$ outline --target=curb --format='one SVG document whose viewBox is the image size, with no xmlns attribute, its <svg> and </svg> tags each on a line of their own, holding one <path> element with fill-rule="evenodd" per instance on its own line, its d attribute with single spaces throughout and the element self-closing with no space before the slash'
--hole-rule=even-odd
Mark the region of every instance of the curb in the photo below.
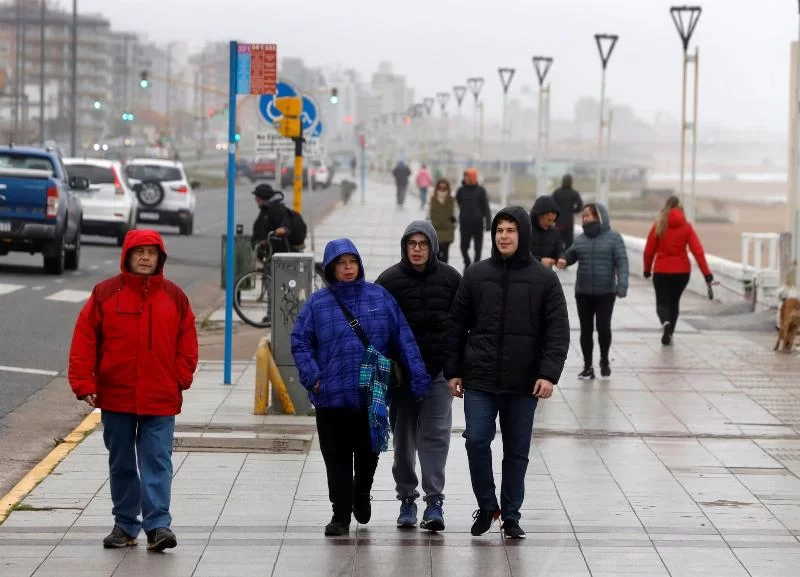
<svg viewBox="0 0 800 577">
<path fill-rule="evenodd" d="M 13 510 L 15 506 L 23 500 L 36 486 L 49 476 L 53 469 L 73 450 L 84 440 L 85 436 L 93 431 L 100 422 L 100 410 L 94 410 L 58 445 L 25 475 L 0 501 L 0 525 L 4 522 Z"/>
</svg>

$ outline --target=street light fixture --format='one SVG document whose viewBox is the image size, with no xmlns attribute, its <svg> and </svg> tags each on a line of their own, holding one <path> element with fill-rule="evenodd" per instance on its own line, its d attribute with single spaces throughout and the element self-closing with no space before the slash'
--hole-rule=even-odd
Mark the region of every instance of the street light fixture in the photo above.
<svg viewBox="0 0 800 577">
<path fill-rule="evenodd" d="M 536 197 L 546 195 L 544 180 L 544 165 L 548 155 L 550 119 L 550 86 L 545 86 L 546 79 L 553 63 L 553 57 L 535 56 L 532 59 L 539 83 L 539 98 L 538 107 L 536 177 Z"/>
<path fill-rule="evenodd" d="M 463 119 L 462 112 L 462 105 L 467 89 L 466 85 L 457 85 L 453 87 L 453 91 L 455 96 L 458 108 L 458 134 L 460 139 L 462 132 Z"/>
<path fill-rule="evenodd" d="M 800 267 L 798 263 L 800 257 L 800 117 L 800 31 L 793 52 L 795 68 L 793 103 L 793 109 L 791 117 L 792 125 L 791 153 L 792 163 L 788 172 L 790 186 L 788 191 L 789 221 L 792 238 L 792 259 L 793 273 L 787 281 L 795 287 L 800 286 Z M 800 12 L 800 0 L 798 0 L 798 12 Z"/>
<path fill-rule="evenodd" d="M 599 121 L 598 144 L 596 174 L 596 185 L 595 198 L 601 202 L 608 204 L 608 189 L 607 185 L 608 175 L 608 148 L 610 145 L 610 134 L 606 137 L 605 174 L 606 183 L 602 178 L 603 152 L 604 148 L 603 143 L 604 128 L 608 127 L 610 133 L 610 116 L 607 124 L 605 120 L 605 108 L 606 74 L 607 66 L 614 49 L 619 38 L 619 35 L 603 34 L 595 34 L 595 39 L 601 60 L 602 68 L 601 93 Z"/>
<path fill-rule="evenodd" d="M 97 100 L 96 99 L 93 103 L 93 107 L 95 110 L 99 110 L 102 108 L 102 104 L 101 101 Z"/>
<path fill-rule="evenodd" d="M 482 77 L 472 77 L 467 79 L 467 86 L 474 98 L 474 120 L 473 125 L 475 144 L 474 160 L 476 165 L 480 163 L 480 138 L 481 132 L 479 128 L 479 119 L 478 115 L 479 105 L 479 97 L 486 80 Z"/>
<path fill-rule="evenodd" d="M 438 92 L 436 96 L 440 107 L 440 133 L 441 143 L 439 149 L 440 151 L 439 162 L 441 166 L 444 154 L 443 152 L 449 141 L 448 120 L 446 110 L 448 104 L 451 96 L 449 92 Z"/>
<path fill-rule="evenodd" d="M 508 92 L 512 81 L 515 75 L 515 68 L 499 68 L 498 71 L 503 91 L 502 133 L 503 149 L 501 155 L 501 174 L 502 204 L 506 207 L 509 194 L 510 176 L 510 163 L 508 159 L 507 146 L 510 135 L 510 129 L 507 116 Z"/>
<path fill-rule="evenodd" d="M 696 46 L 694 56 L 689 55 L 689 45 L 703 9 L 699 6 L 672 6 L 669 12 L 682 41 L 683 53 L 683 72 L 681 122 L 680 194 L 681 200 L 684 204 L 688 219 L 693 222 L 695 218 L 695 197 L 697 133 L 698 93 L 699 67 L 699 50 Z M 686 134 L 690 130 L 692 134 L 692 180 L 689 198 L 685 198 L 685 174 Z M 694 65 L 693 103 L 692 122 L 687 124 L 687 80 L 689 63 Z"/>
</svg>

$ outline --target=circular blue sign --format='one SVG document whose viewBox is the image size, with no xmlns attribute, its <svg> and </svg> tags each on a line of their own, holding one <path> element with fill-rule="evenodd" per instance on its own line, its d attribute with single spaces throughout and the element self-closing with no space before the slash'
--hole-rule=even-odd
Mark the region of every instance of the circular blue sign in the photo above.
<svg viewBox="0 0 800 577">
<path fill-rule="evenodd" d="M 302 96 L 302 108 L 301 117 L 302 129 L 304 133 L 312 131 L 318 123 L 318 107 L 312 98 L 306 95 Z"/>
<path fill-rule="evenodd" d="M 290 84 L 284 81 L 279 81 L 276 86 L 276 95 L 269 94 L 260 96 L 259 101 L 259 112 L 262 118 L 269 124 L 274 125 L 276 120 L 282 116 L 279 110 L 274 105 L 275 98 L 280 97 L 293 97 L 298 95 L 297 90 Z"/>
</svg>

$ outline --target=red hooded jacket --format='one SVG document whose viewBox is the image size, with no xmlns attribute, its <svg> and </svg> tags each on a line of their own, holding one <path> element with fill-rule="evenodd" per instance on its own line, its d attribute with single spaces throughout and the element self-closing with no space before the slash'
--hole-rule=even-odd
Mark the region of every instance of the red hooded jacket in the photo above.
<svg viewBox="0 0 800 577">
<path fill-rule="evenodd" d="M 678 208 L 673 208 L 667 218 L 667 228 L 661 237 L 656 236 L 657 224 L 653 225 L 648 236 L 644 252 L 644 273 L 653 272 L 659 274 L 671 274 L 690 273 L 692 268 L 687 253 L 687 246 L 693 255 L 704 276 L 710 276 L 711 272 L 706 261 L 703 247 L 692 225 L 686 221 L 683 211 Z"/>
<path fill-rule="evenodd" d="M 78 398 L 97 393 L 96 406 L 103 410 L 141 415 L 170 416 L 181 412 L 182 392 L 191 386 L 198 361 L 198 346 L 194 315 L 187 297 L 179 287 L 163 277 L 163 267 L 167 256 L 160 233 L 149 230 L 132 230 L 126 235 L 121 256 L 121 274 L 97 284 L 79 316 L 75 328 L 70 352 L 68 376 L 71 387 Z M 133 247 L 156 244 L 160 252 L 157 269 L 152 276 L 134 275 L 127 268 L 128 253 Z"/>
</svg>

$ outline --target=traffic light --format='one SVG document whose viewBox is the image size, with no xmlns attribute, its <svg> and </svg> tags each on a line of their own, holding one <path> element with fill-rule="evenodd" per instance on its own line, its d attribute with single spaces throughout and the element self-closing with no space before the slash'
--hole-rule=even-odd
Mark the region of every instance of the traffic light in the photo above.
<svg viewBox="0 0 800 577">
<path fill-rule="evenodd" d="M 96 110 L 100 110 L 102 107 L 102 102 L 98 100 L 95 100 L 93 103 L 93 108 Z"/>
<path fill-rule="evenodd" d="M 121 116 L 122 120 L 126 122 L 131 122 L 133 121 L 135 117 L 133 113 L 131 112 L 123 112 Z"/>
<path fill-rule="evenodd" d="M 299 97 L 280 97 L 275 99 L 275 105 L 283 116 L 277 122 L 277 127 L 280 134 L 288 138 L 296 138 L 300 137 L 302 132 L 300 116 L 302 109 L 302 99 Z"/>
<path fill-rule="evenodd" d="M 334 87 L 331 88 L 330 102 L 333 104 L 337 104 L 339 100 L 338 93 L 338 88 Z"/>
<path fill-rule="evenodd" d="M 239 132 L 237 132 L 234 138 L 235 142 L 239 142 L 241 138 L 241 136 Z"/>
<path fill-rule="evenodd" d="M 140 73 L 140 87 L 144 89 L 148 88 L 149 86 L 149 81 L 148 77 L 149 73 L 147 70 L 142 70 Z"/>
</svg>

